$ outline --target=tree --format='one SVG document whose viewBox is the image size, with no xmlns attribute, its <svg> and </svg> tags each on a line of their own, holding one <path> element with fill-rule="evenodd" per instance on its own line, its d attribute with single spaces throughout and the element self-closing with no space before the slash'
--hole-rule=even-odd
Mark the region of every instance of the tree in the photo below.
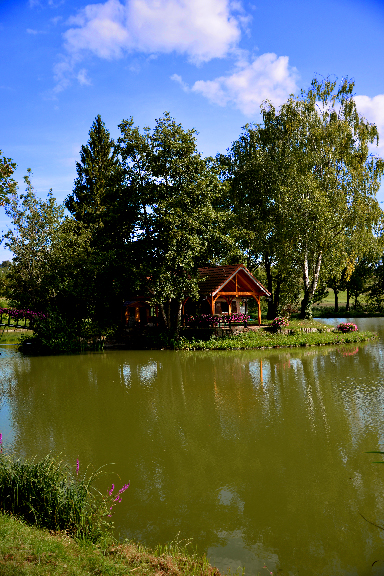
<svg viewBox="0 0 384 576">
<path fill-rule="evenodd" d="M 256 255 L 264 254 L 267 249 L 277 272 L 294 278 L 300 269 L 302 277 L 304 296 L 301 303 L 301 317 L 310 317 L 312 303 L 322 269 L 324 277 L 339 276 L 347 264 L 351 251 L 359 254 L 366 238 L 382 216 L 376 197 L 384 167 L 383 160 L 369 153 L 369 145 L 378 141 L 377 128 L 359 115 L 353 98 L 353 83 L 345 79 L 338 88 L 335 83 L 328 80 L 321 82 L 314 79 L 308 92 L 302 91 L 299 97 L 292 96 L 277 111 L 268 101 L 262 105 L 263 124 L 246 128 L 247 162 L 256 162 L 256 169 L 247 183 L 243 178 L 239 204 L 245 199 L 245 204 L 251 211 L 253 199 L 257 197 L 257 206 L 265 207 L 264 212 L 258 209 L 253 231 L 257 234 L 256 223 L 262 233 L 256 247 Z M 241 174 L 235 164 L 236 174 Z"/>
<path fill-rule="evenodd" d="M 105 218 L 108 217 L 108 209 L 115 202 L 121 188 L 121 169 L 116 153 L 114 143 L 99 114 L 93 123 L 89 132 L 89 139 L 87 145 L 82 146 L 80 152 L 80 162 L 76 162 L 77 177 L 74 184 L 73 192 L 66 198 L 65 205 L 76 220 L 97 229 L 103 227 Z"/>
<path fill-rule="evenodd" d="M 38 199 L 35 194 L 31 181 L 31 169 L 24 178 L 26 189 L 24 194 L 13 194 L 9 203 L 5 207 L 6 214 L 12 220 L 12 228 L 4 234 L 3 239 L 5 246 L 13 252 L 13 261 L 8 276 L 8 294 L 12 301 L 24 308 L 29 307 L 37 312 L 45 308 L 50 298 L 51 282 L 46 280 L 49 269 L 53 272 L 51 258 L 53 238 L 64 217 L 64 208 L 56 204 L 50 191 L 46 201 Z"/>
<path fill-rule="evenodd" d="M 5 209 L 13 225 L 3 236 L 4 243 L 13 253 L 13 260 L 7 272 L 6 290 L 8 298 L 18 307 L 39 312 L 55 311 L 69 320 L 81 321 L 94 316 L 94 302 L 95 274 L 89 261 L 90 247 L 90 237 L 87 231 L 81 229 L 73 219 L 64 216 L 64 206 L 57 204 L 50 190 L 45 201 L 36 197 L 31 181 L 31 170 L 25 178 L 26 188 L 25 193 L 12 196 Z"/>
<path fill-rule="evenodd" d="M 0 149 L 0 205 L 4 205 L 8 200 L 10 195 L 15 192 L 17 184 L 15 180 L 12 177 L 12 173 L 13 174 L 17 166 L 11 158 L 7 158 L 2 156 L 2 152 Z"/>
<path fill-rule="evenodd" d="M 90 235 L 91 249 L 89 255 L 89 264 L 95 272 L 96 278 L 92 284 L 95 288 L 94 297 L 96 319 L 103 325 L 119 318 L 122 301 L 129 285 L 135 282 L 132 276 L 132 263 L 133 257 L 131 247 L 133 232 L 137 222 L 137 208 L 136 201 L 132 194 L 132 187 L 125 184 L 125 177 L 115 143 L 98 114 L 91 126 L 88 143 L 80 148 L 80 162 L 76 163 L 77 176 L 72 194 L 66 198 L 65 205 L 75 219 Z"/>
<path fill-rule="evenodd" d="M 218 159 L 223 169 L 223 173 L 229 184 L 230 209 L 232 216 L 231 232 L 234 243 L 243 253 L 248 268 L 254 269 L 260 265 L 264 268 L 267 288 L 271 295 L 268 301 L 268 319 L 277 317 L 281 305 L 292 304 L 298 297 L 298 289 L 300 281 L 297 267 L 291 256 L 293 248 L 293 237 L 286 231 L 279 208 L 280 189 L 285 185 L 285 162 L 283 130 L 278 117 L 266 106 L 263 110 L 264 124 L 246 125 L 239 139 L 233 143 L 227 155 L 219 155 Z"/>
<path fill-rule="evenodd" d="M 224 186 L 219 177 L 219 170 L 212 158 L 201 158 L 196 147 L 196 130 L 186 130 L 167 113 L 158 120 L 152 132 L 146 127 L 142 134 L 130 118 L 119 125 L 122 135 L 119 139 L 120 152 L 128 184 L 134 189 L 140 208 L 135 237 L 135 248 L 142 257 L 141 276 L 153 302 L 159 304 L 165 327 L 172 332 L 177 332 L 181 317 L 182 304 L 188 296 L 198 296 L 198 267 L 213 261 L 219 256 L 221 246 L 220 223 L 224 215 L 220 208 L 220 200 Z"/>
</svg>

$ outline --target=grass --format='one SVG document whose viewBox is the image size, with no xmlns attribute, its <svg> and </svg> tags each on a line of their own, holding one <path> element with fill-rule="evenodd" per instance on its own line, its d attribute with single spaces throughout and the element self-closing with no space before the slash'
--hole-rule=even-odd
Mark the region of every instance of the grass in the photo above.
<svg viewBox="0 0 384 576">
<path fill-rule="evenodd" d="M 23 461 L 5 453 L 0 453 L 0 512 L 14 515 L 33 525 L 55 531 L 64 530 L 69 534 L 79 539 L 85 539 L 95 542 L 102 538 L 112 525 L 108 520 L 111 508 L 116 504 L 116 495 L 108 491 L 106 496 L 99 495 L 92 488 L 92 483 L 99 472 L 89 475 L 88 470 L 83 474 L 72 474 L 67 465 L 63 462 L 49 455 L 41 460 L 32 459 Z"/>
<path fill-rule="evenodd" d="M 21 336 L 25 336 L 30 337 L 33 335 L 33 331 L 29 330 L 5 329 L 4 331 L 0 330 L 0 345 L 5 344 L 11 344 L 18 345 L 20 341 Z"/>
<path fill-rule="evenodd" d="M 182 350 L 228 350 L 251 349 L 259 349 L 283 347 L 293 347 L 316 346 L 335 344 L 358 343 L 373 339 L 377 336 L 370 332 L 350 332 L 344 334 L 340 332 L 333 331 L 333 328 L 316 321 L 294 320 L 290 322 L 288 330 L 274 333 L 267 329 L 263 328 L 253 331 L 247 331 L 232 335 L 221 337 L 213 336 L 208 340 L 200 340 L 195 338 L 189 339 L 182 337 L 177 344 L 177 349 Z"/>
<path fill-rule="evenodd" d="M 132 572 L 136 576 L 220 576 L 219 571 L 210 566 L 205 556 L 200 556 L 189 549 L 190 547 L 177 542 L 152 551 L 142 546 L 129 542 L 119 544 L 112 542 L 102 546 L 86 542 L 78 542 L 64 533 L 53 534 L 48 531 L 28 526 L 20 520 L 8 515 L 0 514 L 0 576 L 122 576 Z"/>
<path fill-rule="evenodd" d="M 0 575 L 5 576 L 46 576 L 125 575 L 132 572 L 137 576 L 162 576 L 220 576 L 218 570 L 211 567 L 205 556 L 199 555 L 184 543 L 176 542 L 158 547 L 153 551 L 132 542 L 118 543 L 112 535 L 111 511 L 129 485 L 124 486 L 116 492 L 113 484 L 106 496 L 92 494 L 91 485 L 97 473 L 80 475 L 78 460 L 75 476 L 63 462 L 49 455 L 41 460 L 23 461 L 1 451 L 0 456 Z"/>
</svg>

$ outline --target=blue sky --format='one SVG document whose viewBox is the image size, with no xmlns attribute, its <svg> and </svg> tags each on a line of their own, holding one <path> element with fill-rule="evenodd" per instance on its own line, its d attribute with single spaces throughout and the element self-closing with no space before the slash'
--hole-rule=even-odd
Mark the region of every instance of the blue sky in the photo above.
<svg viewBox="0 0 384 576">
<path fill-rule="evenodd" d="M 111 0 L 95 3 L 79 0 L 0 0 L 1 75 L 0 80 L 0 150 L 18 164 L 16 177 L 20 182 L 28 167 L 32 168 L 34 186 L 39 196 L 45 196 L 50 187 L 60 202 L 71 192 L 76 173 L 75 166 L 81 145 L 87 142 L 89 129 L 96 115 L 100 114 L 113 137 L 119 137 L 118 124 L 131 115 L 138 126 L 154 126 L 154 120 L 167 111 L 186 128 L 194 128 L 199 132 L 198 147 L 205 156 L 224 152 L 239 135 L 245 123 L 259 120 L 259 106 L 266 97 L 278 106 L 291 94 L 308 87 L 314 75 L 354 78 L 358 109 L 368 120 L 377 124 L 382 136 L 378 153 L 384 156 L 384 0 L 325 0 L 321 2 L 274 0 Z M 7 227 L 5 215 L 0 212 L 0 229 Z M 9 258 L 9 253 L 0 247 L 0 260 Z M 379 199 L 384 201 L 384 190 Z"/>
</svg>

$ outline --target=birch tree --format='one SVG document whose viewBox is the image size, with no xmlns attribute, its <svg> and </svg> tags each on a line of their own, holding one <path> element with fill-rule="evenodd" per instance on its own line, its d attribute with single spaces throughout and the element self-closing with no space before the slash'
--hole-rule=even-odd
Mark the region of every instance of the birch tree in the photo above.
<svg viewBox="0 0 384 576">
<path fill-rule="evenodd" d="M 364 250 L 365 239 L 371 235 L 383 215 L 376 198 L 383 172 L 383 160 L 370 152 L 370 146 L 378 143 L 377 127 L 358 114 L 353 96 L 354 83 L 345 79 L 339 86 L 327 79 L 321 82 L 315 79 L 308 90 L 296 97 L 292 96 L 277 111 L 269 101 L 262 104 L 263 124 L 246 127 L 246 135 L 249 142 L 253 139 L 257 144 L 248 149 L 248 161 L 256 159 L 258 168 L 254 180 L 244 184 L 238 204 L 244 203 L 251 209 L 256 194 L 255 214 L 261 204 L 269 209 L 253 222 L 255 235 L 259 226 L 261 234 L 255 247 L 260 257 L 267 253 L 272 254 L 274 269 L 293 278 L 299 271 L 302 278 L 303 298 L 301 304 L 301 317 L 310 317 L 314 295 L 322 272 L 324 277 L 339 276 L 344 268 L 349 265 L 350 254 L 360 255 Z"/>
</svg>

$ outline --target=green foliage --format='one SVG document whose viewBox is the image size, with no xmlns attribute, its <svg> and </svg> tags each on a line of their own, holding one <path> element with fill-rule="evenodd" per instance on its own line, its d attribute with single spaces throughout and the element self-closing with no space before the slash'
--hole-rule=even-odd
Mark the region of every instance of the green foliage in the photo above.
<svg viewBox="0 0 384 576">
<path fill-rule="evenodd" d="M 223 241 L 222 225 L 225 214 L 220 207 L 220 201 L 225 187 L 219 178 L 219 172 L 215 162 L 209 158 L 202 158 L 196 147 L 196 131 L 186 130 L 165 112 L 164 117 L 157 120 L 153 131 L 147 128 L 141 133 L 130 118 L 119 125 L 122 135 L 119 139 L 119 151 L 128 183 L 134 190 L 141 206 L 136 227 L 135 248 L 140 256 L 141 264 L 139 268 L 141 281 L 151 295 L 151 299 L 161 307 L 164 324 L 171 332 L 177 331 L 180 321 L 182 301 L 188 296 L 196 297 L 198 293 L 198 267 L 214 261 L 221 253 Z"/>
<path fill-rule="evenodd" d="M 131 118 L 120 123 L 121 136 L 115 143 L 98 115 L 91 127 L 87 144 L 81 147 L 74 189 L 64 202 L 72 216 L 66 217 L 50 192 L 45 200 L 37 198 L 32 187 L 30 170 L 25 178 L 26 190 L 20 194 L 13 193 L 5 207 L 13 227 L 2 238 L 14 255 L 12 264 L 0 272 L 0 289 L 13 305 L 38 311 L 53 310 L 46 325 L 41 324 L 35 342 L 43 349 L 75 351 L 120 323 L 122 303 L 141 293 L 160 308 L 162 323 L 171 340 L 178 337 L 183 303 L 187 297 L 198 298 L 198 267 L 224 262 L 244 261 L 250 269 L 263 269 L 262 280 L 272 295 L 267 305 L 269 319 L 291 313 L 298 308 L 302 290 L 301 317 L 311 317 L 313 304 L 328 284 L 336 293 L 345 286 L 357 302 L 358 295 L 370 291 L 372 303 L 384 309 L 381 267 L 376 268 L 376 280 L 370 281 L 383 245 L 378 239 L 382 218 L 376 195 L 384 168 L 383 160 L 369 153 L 369 145 L 378 141 L 377 128 L 358 115 L 353 97 L 353 83 L 345 79 L 339 86 L 328 80 L 313 80 L 309 89 L 297 97 L 291 96 L 277 111 L 268 101 L 261 104 L 263 123 L 247 126 L 227 154 L 214 159 L 202 157 L 196 146 L 196 131 L 183 129 L 168 113 L 156 120 L 154 128 L 138 129 Z M 4 159 L 6 179 L 11 177 L 13 165 Z M 16 191 L 10 180 L 7 190 Z"/>
<path fill-rule="evenodd" d="M 320 82 L 314 79 L 308 91 L 302 91 L 299 97 L 292 96 L 277 111 L 268 101 L 262 104 L 263 124 L 246 126 L 240 139 L 234 143 L 228 157 L 224 158 L 234 197 L 234 211 L 240 244 L 248 257 L 264 264 L 267 276 L 267 288 L 274 294 L 270 312 L 275 312 L 279 304 L 279 294 L 284 284 L 298 284 L 301 276 L 303 280 L 304 296 L 301 306 L 301 316 L 310 315 L 314 295 L 322 273 L 324 277 L 339 276 L 354 255 L 362 255 L 382 217 L 376 197 L 384 167 L 383 160 L 369 153 L 369 145 L 378 141 L 377 128 L 358 115 L 353 97 L 353 83 L 346 79 L 337 87 L 335 82 L 327 80 Z"/>
<path fill-rule="evenodd" d="M 33 336 L 27 335 L 22 335 L 20 339 L 20 350 L 29 354 L 47 354 L 74 353 L 87 350 L 101 350 L 104 343 L 100 333 L 98 324 L 86 319 L 71 319 L 64 315 L 53 309 L 48 309 L 46 316 L 35 322 Z"/>
<path fill-rule="evenodd" d="M 194 339 L 188 340 L 184 337 L 180 338 L 177 347 L 181 350 L 235 350 L 284 347 L 296 347 L 315 346 L 346 343 L 357 343 L 366 341 L 375 337 L 375 335 L 369 332 L 354 332 L 346 333 L 330 331 L 324 331 L 325 329 L 316 330 L 316 332 L 305 332 L 301 330 L 294 329 L 288 334 L 261 330 L 245 332 L 238 334 L 222 338 L 214 337 L 207 341 Z"/>
<path fill-rule="evenodd" d="M 97 541 L 110 526 L 108 519 L 110 498 L 97 497 L 92 488 L 92 483 L 98 473 L 73 477 L 68 468 L 63 462 L 56 459 L 49 455 L 39 461 L 35 459 L 24 461 L 15 458 L 11 455 L 4 453 L 0 453 L 0 512 L 14 515 L 33 525 L 55 531 L 64 530 L 69 534 L 77 538 Z"/>
<path fill-rule="evenodd" d="M 9 202 L 9 198 L 15 191 L 17 186 L 16 181 L 12 178 L 12 174 L 13 174 L 17 166 L 11 158 L 7 158 L 2 155 L 2 151 L 0 149 L 0 205 L 3 205 Z"/>
</svg>

